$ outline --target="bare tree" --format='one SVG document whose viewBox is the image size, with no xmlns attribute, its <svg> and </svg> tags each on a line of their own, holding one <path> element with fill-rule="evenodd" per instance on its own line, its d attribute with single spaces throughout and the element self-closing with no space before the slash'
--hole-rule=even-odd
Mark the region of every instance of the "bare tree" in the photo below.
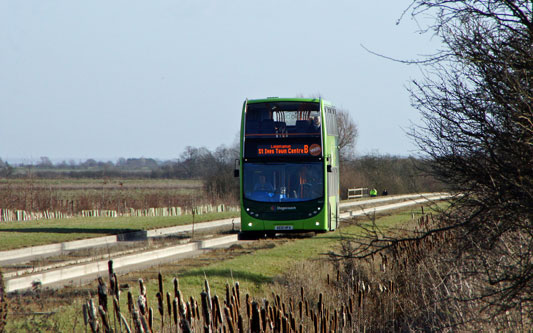
<svg viewBox="0 0 533 333">
<path fill-rule="evenodd" d="M 46 168 L 54 166 L 53 165 L 53 164 L 50 159 L 50 158 L 45 156 L 41 156 L 40 159 L 40 163 L 39 161 L 38 167 Z"/>
<path fill-rule="evenodd" d="M 468 294 L 462 287 L 445 297 L 459 299 L 468 304 L 475 304 L 475 310 L 505 316 L 514 311 L 530 325 L 533 317 L 533 54 L 533 0 L 413 0 L 411 7 L 413 17 L 432 15 L 434 24 L 426 28 L 442 40 L 443 49 L 436 55 L 414 62 L 426 67 L 426 79 L 414 81 L 410 91 L 413 104 L 423 115 L 424 125 L 413 129 L 412 135 L 422 151 L 432 160 L 432 173 L 463 196 L 455 201 L 449 213 L 436 225 L 405 237 L 384 237 L 378 233 L 369 233 L 366 241 L 360 242 L 346 256 L 364 258 L 386 249 L 392 249 L 400 243 L 416 243 L 445 234 L 449 245 L 446 253 L 440 253 L 441 267 L 451 273 L 439 272 L 439 283 L 445 285 L 459 278 L 469 282 Z M 460 321 L 477 320 L 474 315 Z"/>
<path fill-rule="evenodd" d="M 0 159 L 0 177 L 7 177 L 7 178 L 11 176 L 14 170 L 14 169 L 7 161 L 5 162 Z"/>
<path fill-rule="evenodd" d="M 341 109 L 337 109 L 336 116 L 337 123 L 338 129 L 338 144 L 340 156 L 341 160 L 346 160 L 353 156 L 358 135 L 358 130 L 357 126 L 351 117 L 348 110 Z M 304 98 L 322 98 L 321 94 L 313 94 L 306 96 L 303 94 L 298 94 L 297 97 Z"/>
<path fill-rule="evenodd" d="M 347 110 L 338 109 L 336 114 L 337 116 L 337 123 L 339 135 L 338 144 L 340 155 L 341 160 L 345 160 L 353 155 L 358 134 L 358 129 L 355 123 Z"/>
<path fill-rule="evenodd" d="M 414 130 L 413 135 L 422 150 L 433 158 L 434 174 L 465 195 L 460 204 L 463 213 L 452 226 L 463 230 L 461 245 L 466 257 L 473 254 L 481 260 L 477 264 L 490 267 L 485 276 L 489 283 L 483 295 L 489 303 L 505 310 L 531 302 L 533 291 L 533 272 L 531 264 L 533 257 L 533 68 L 533 2 L 504 0 L 453 1 L 434 0 L 430 1 L 415 1 L 414 15 L 433 10 L 437 15 L 433 29 L 441 37 L 446 49 L 446 56 L 433 63 L 430 68 L 438 73 L 421 82 L 415 82 L 411 94 L 415 107 L 421 110 L 426 125 Z M 521 245 L 517 248 L 508 243 L 511 239 Z"/>
</svg>

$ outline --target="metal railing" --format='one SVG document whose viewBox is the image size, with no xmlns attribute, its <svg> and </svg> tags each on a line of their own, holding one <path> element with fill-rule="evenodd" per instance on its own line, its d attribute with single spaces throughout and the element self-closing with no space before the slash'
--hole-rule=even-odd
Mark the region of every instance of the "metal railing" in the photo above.
<svg viewBox="0 0 533 333">
<path fill-rule="evenodd" d="M 362 198 L 363 197 L 366 195 L 368 195 L 368 188 L 354 188 L 352 189 L 348 189 L 347 198 L 348 199 Z"/>
</svg>

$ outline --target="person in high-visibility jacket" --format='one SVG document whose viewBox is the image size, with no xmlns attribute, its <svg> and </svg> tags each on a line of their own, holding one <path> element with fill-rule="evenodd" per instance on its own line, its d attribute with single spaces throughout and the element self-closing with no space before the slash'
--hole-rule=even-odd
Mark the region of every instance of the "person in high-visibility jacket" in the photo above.
<svg viewBox="0 0 533 333">
<path fill-rule="evenodd" d="M 369 193 L 370 197 L 376 197 L 378 193 L 376 189 L 374 188 L 370 190 Z"/>
</svg>

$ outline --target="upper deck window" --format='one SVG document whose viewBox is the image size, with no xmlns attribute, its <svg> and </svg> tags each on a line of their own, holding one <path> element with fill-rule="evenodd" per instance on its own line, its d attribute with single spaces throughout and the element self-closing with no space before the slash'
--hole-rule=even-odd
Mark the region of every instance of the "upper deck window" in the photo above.
<svg viewBox="0 0 533 333">
<path fill-rule="evenodd" d="M 267 138 L 278 137 L 297 137 L 320 136 L 321 132 L 321 125 L 320 108 L 319 103 L 311 102 L 267 102 L 263 103 L 250 103 L 247 107 L 245 127 L 245 137 L 263 137 Z"/>
</svg>

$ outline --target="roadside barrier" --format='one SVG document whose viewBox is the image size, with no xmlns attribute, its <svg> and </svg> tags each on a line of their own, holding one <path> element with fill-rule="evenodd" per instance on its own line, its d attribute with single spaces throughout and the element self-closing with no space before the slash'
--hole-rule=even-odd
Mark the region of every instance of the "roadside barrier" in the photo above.
<svg viewBox="0 0 533 333">
<path fill-rule="evenodd" d="M 143 216 L 158 217 L 173 216 L 190 215 L 194 213 L 198 215 L 215 212 L 238 211 L 239 207 L 221 204 L 219 205 L 202 205 L 194 208 L 172 207 L 166 207 L 142 209 L 136 209 L 130 208 L 126 213 L 120 213 L 114 210 L 84 210 L 76 214 L 69 214 L 58 211 L 30 212 L 23 210 L 0 209 L 0 222 L 23 221 L 28 221 L 46 219 L 58 219 L 78 217 L 102 217 Z"/>
<path fill-rule="evenodd" d="M 348 200 L 357 198 L 361 198 L 365 196 L 368 196 L 368 188 L 353 188 L 347 190 L 347 198 Z"/>
</svg>

